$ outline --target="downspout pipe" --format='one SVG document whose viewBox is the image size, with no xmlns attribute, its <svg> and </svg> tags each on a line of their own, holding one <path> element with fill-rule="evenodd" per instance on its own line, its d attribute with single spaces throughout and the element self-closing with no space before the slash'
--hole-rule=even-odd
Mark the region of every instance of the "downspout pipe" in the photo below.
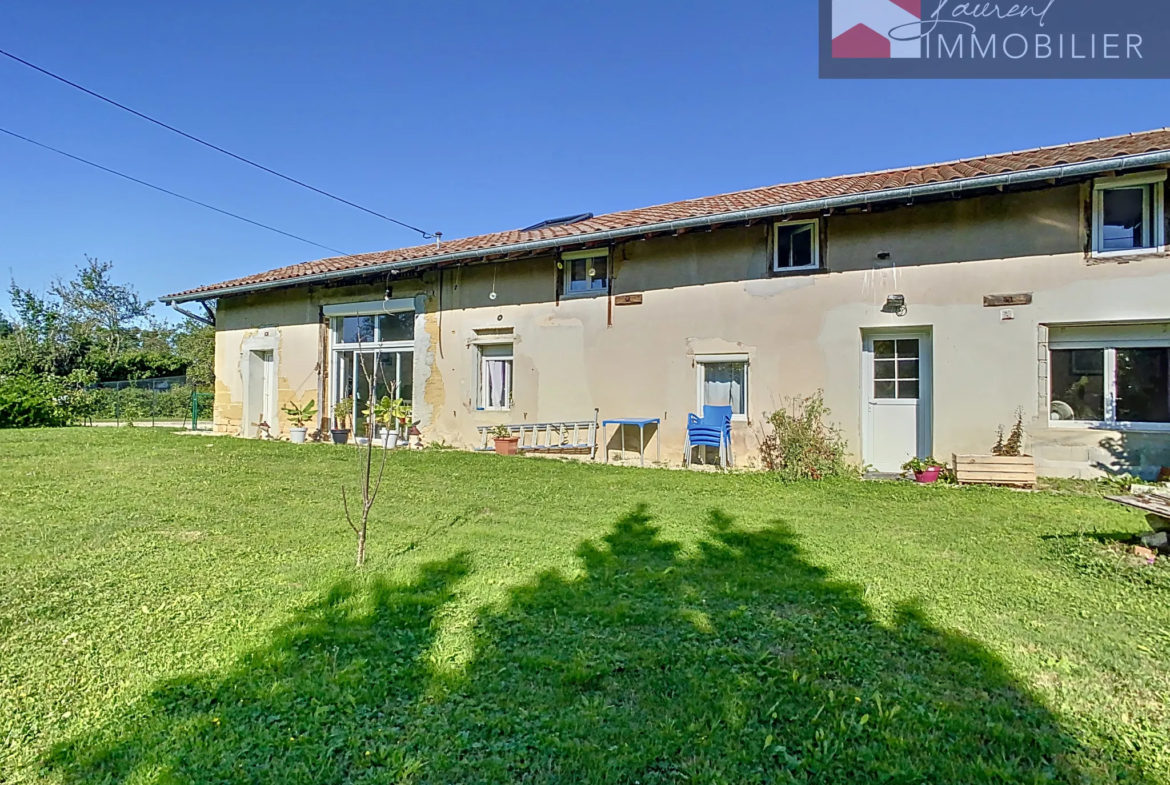
<svg viewBox="0 0 1170 785">
<path fill-rule="evenodd" d="M 395 262 L 321 273 L 282 280 L 241 285 L 171 297 L 165 301 L 173 307 L 175 303 L 209 299 L 285 286 L 293 286 L 353 277 L 357 275 L 407 271 L 422 266 L 474 259 L 493 254 L 525 253 L 584 243 L 599 243 L 624 240 L 645 234 L 693 229 L 712 225 L 897 201 L 908 201 L 920 197 L 1037 182 L 1045 180 L 1081 177 L 1128 169 L 1170 165 L 1170 151 L 1158 151 L 1092 161 L 902 187 L 898 188 L 787 203 L 571 236 L 537 240 Z"/>
<path fill-rule="evenodd" d="M 177 303 L 183 301 L 177 300 L 173 300 L 168 303 L 172 309 L 191 319 L 205 324 L 214 327 L 215 323 L 214 319 L 196 314 L 181 307 Z"/>
</svg>

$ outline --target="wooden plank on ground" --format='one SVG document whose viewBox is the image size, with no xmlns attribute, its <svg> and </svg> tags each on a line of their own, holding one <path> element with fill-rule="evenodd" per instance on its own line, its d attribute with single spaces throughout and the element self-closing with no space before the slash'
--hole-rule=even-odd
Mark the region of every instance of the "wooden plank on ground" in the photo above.
<svg viewBox="0 0 1170 785">
<path fill-rule="evenodd" d="M 1105 499 L 1166 518 L 1170 518 L 1170 503 L 1163 502 L 1159 499 L 1146 496 L 1141 497 L 1133 496 L 1106 496 Z"/>
</svg>

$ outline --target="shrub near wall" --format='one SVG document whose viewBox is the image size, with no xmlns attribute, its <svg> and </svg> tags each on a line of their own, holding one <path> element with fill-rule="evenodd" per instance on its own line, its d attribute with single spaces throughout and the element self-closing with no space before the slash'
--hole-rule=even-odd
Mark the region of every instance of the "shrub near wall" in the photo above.
<svg viewBox="0 0 1170 785">
<path fill-rule="evenodd" d="M 819 390 L 815 395 L 787 399 L 784 407 L 770 414 L 767 419 L 765 435 L 761 442 L 760 453 L 765 468 L 786 480 L 819 479 L 832 476 L 857 475 L 857 468 L 851 465 L 847 456 L 848 445 L 838 429 L 825 421 L 831 411 L 824 404 L 822 394 Z"/>
</svg>

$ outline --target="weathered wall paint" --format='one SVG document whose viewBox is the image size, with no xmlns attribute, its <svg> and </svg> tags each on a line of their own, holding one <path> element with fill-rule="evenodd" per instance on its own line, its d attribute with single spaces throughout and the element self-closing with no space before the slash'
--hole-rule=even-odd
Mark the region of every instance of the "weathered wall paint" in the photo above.
<svg viewBox="0 0 1170 785">
<path fill-rule="evenodd" d="M 1139 434 L 1050 427 L 1040 377 L 1043 324 L 1125 320 L 1170 321 L 1170 257 L 1154 255 L 1124 263 L 1091 263 L 1084 258 L 1083 185 L 828 218 L 825 235 L 828 272 L 770 277 L 769 227 L 735 228 L 627 243 L 613 250 L 612 294 L 643 293 L 643 305 L 612 307 L 605 296 L 557 300 L 554 257 L 451 269 L 439 274 L 395 284 L 395 297 L 420 295 L 416 319 L 415 408 L 426 438 L 469 448 L 479 442 L 475 426 L 508 423 L 621 417 L 661 417 L 664 460 L 680 462 L 687 414 L 698 409 L 695 355 L 732 353 L 750 356 L 749 421 L 732 426 L 739 463 L 752 463 L 766 414 L 788 398 L 822 389 L 855 454 L 862 454 L 862 334 L 868 330 L 913 327 L 928 328 L 933 341 L 933 453 L 987 452 L 998 424 L 1009 425 L 1018 405 L 1028 414 L 1029 444 L 1042 473 L 1083 475 L 1128 460 L 1146 468 L 1170 463 L 1170 434 Z M 380 299 L 379 287 L 301 288 L 221 300 L 217 346 L 216 428 L 241 433 L 244 392 L 240 364 L 244 343 L 260 329 L 278 331 L 281 399 L 304 401 L 316 394 L 318 315 L 324 303 Z M 506 413 L 476 409 L 477 330 L 514 330 L 514 407 Z M 1014 307 L 1015 319 L 1002 322 L 999 308 L 984 308 L 983 295 L 1032 291 L 1034 304 Z M 903 317 L 881 311 L 888 294 L 904 294 L 909 308 Z"/>
<path fill-rule="evenodd" d="M 216 390 L 214 406 L 215 431 L 238 435 L 250 435 L 257 422 L 248 413 L 246 377 L 250 352 L 265 349 L 273 350 L 277 380 L 277 419 L 270 424 L 272 436 L 286 437 L 291 424 L 282 409 L 291 403 L 303 404 L 318 397 L 320 314 L 323 305 L 381 298 L 384 290 L 350 286 L 317 290 L 309 287 L 221 299 L 217 311 L 216 354 Z M 413 297 L 422 286 L 417 280 L 396 285 L 396 297 Z"/>
</svg>

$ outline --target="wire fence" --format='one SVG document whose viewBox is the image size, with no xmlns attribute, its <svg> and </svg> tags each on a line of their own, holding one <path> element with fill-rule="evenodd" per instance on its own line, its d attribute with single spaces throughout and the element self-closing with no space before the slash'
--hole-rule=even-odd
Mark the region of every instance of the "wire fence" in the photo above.
<svg viewBox="0 0 1170 785">
<path fill-rule="evenodd" d="M 212 423 L 213 393 L 189 384 L 185 375 L 149 379 L 99 383 L 90 388 L 85 407 L 84 420 L 89 424 L 175 425 L 180 423 L 191 429 L 210 429 Z"/>
</svg>

